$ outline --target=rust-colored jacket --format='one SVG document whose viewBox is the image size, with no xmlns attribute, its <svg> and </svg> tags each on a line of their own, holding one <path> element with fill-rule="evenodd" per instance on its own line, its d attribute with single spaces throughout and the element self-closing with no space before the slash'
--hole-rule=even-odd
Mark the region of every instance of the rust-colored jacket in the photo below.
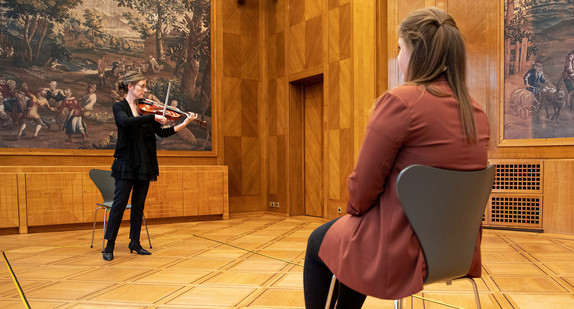
<svg viewBox="0 0 574 309">
<path fill-rule="evenodd" d="M 396 299 L 408 296 L 423 289 L 423 280 L 426 273 L 426 266 L 420 245 L 410 225 L 396 196 L 395 187 L 396 180 L 401 170 L 412 164 L 420 164 L 458 170 L 475 170 L 487 167 L 487 151 L 489 139 L 489 125 L 486 115 L 478 103 L 473 100 L 478 137 L 478 144 L 465 144 L 462 132 L 457 101 L 452 97 L 437 97 L 425 90 L 424 86 L 403 85 L 388 92 L 380 99 L 370 119 L 355 169 L 348 179 L 349 200 L 346 214 L 328 230 L 321 247 L 319 256 L 343 284 L 361 293 L 385 299 Z M 479 277 L 481 273 L 480 235 L 475 248 L 475 255 L 469 275 Z M 439 81 L 433 84 L 448 93 L 452 93 L 446 81 Z"/>
</svg>

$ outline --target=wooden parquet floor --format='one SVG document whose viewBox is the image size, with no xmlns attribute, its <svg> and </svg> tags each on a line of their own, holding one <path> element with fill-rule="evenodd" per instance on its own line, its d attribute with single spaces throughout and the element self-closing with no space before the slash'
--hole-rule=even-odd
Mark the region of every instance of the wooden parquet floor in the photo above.
<svg viewBox="0 0 574 309">
<path fill-rule="evenodd" d="M 101 228 L 96 230 L 96 243 L 90 248 L 91 230 L 84 230 L 0 236 L 0 249 L 5 252 L 26 297 L 32 308 L 242 308 L 276 309 L 304 308 L 302 276 L 304 252 L 308 235 L 325 220 L 308 217 L 285 217 L 260 213 L 233 215 L 230 220 L 149 225 L 153 247 L 151 256 L 138 256 L 127 249 L 129 228 L 123 226 L 120 230 L 112 263 L 101 260 Z M 483 277 L 477 280 L 483 308 L 574 308 L 574 237 L 569 236 L 499 230 L 484 230 L 483 246 Z M 441 283 L 429 285 L 417 296 L 439 301 L 445 304 L 405 298 L 405 308 L 460 308 L 475 308 L 471 285 L 462 279 L 449 286 Z M 7 266 L 3 265 L 0 269 L 0 308 L 25 308 Z M 363 308 L 393 308 L 392 301 L 368 297 Z M 145 231 L 142 231 L 142 245 L 146 246 Z"/>
</svg>

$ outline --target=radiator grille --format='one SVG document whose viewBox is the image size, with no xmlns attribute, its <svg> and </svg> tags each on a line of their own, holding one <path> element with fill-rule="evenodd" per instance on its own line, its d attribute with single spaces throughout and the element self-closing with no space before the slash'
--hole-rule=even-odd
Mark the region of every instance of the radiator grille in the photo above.
<svg viewBox="0 0 574 309">
<path fill-rule="evenodd" d="M 497 169 L 495 181 L 493 185 L 493 190 L 498 191 L 541 191 L 541 163 L 526 163 L 524 164 L 497 164 Z"/>
<path fill-rule="evenodd" d="M 516 162 L 503 161 L 499 162 L 490 162 L 490 164 L 496 164 L 497 170 L 493 186 L 490 202 L 483 217 L 483 224 L 486 226 L 512 228 L 517 228 L 542 229 L 543 197 L 543 173 L 541 161 L 532 161 Z"/>
<path fill-rule="evenodd" d="M 490 221 L 493 224 L 507 226 L 528 227 L 542 227 L 542 207 L 541 198 L 536 196 L 531 196 L 527 197 L 523 196 L 501 196 L 493 195 L 491 198 Z"/>
</svg>

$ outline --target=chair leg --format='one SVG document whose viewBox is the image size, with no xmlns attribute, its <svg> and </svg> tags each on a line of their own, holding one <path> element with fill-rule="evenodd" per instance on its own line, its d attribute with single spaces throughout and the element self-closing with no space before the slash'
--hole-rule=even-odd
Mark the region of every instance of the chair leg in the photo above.
<svg viewBox="0 0 574 309">
<path fill-rule="evenodd" d="M 334 291 L 336 280 L 335 274 L 334 276 L 333 274 L 332 279 L 330 285 L 328 294 L 325 306 L 325 309 L 330 309 L 331 302 Z"/>
<path fill-rule="evenodd" d="M 398 300 L 394 300 L 394 308 L 397 309 L 402 309 L 402 299 L 396 299 Z"/>
<path fill-rule="evenodd" d="M 92 235 L 92 239 L 91 243 L 90 248 L 93 248 L 94 238 L 96 222 L 97 216 L 97 214 L 98 210 L 102 207 L 98 207 L 95 209 L 93 225 Z"/>
<path fill-rule="evenodd" d="M 149 233 L 147 225 L 145 218 L 145 215 L 142 215 L 144 224 L 148 238 L 148 242 L 151 250 L 152 246 Z"/>
<path fill-rule="evenodd" d="M 106 206 L 104 209 L 103 227 L 102 247 L 102 252 L 103 252 L 105 248 L 104 249 L 105 239 L 106 228 L 107 216 L 108 209 Z"/>
<path fill-rule="evenodd" d="M 473 278 L 467 277 L 469 278 L 466 278 L 470 280 L 473 287 L 474 295 L 475 295 L 475 299 L 477 307 L 477 309 L 481 309 L 481 306 L 477 286 Z"/>
</svg>

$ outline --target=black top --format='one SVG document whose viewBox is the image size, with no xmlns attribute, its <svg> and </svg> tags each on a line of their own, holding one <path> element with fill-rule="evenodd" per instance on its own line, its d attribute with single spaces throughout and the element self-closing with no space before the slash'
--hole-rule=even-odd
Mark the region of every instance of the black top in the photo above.
<svg viewBox="0 0 574 309">
<path fill-rule="evenodd" d="M 134 116 L 126 99 L 116 102 L 113 106 L 113 111 L 116 124 L 118 130 L 116 147 L 114 155 L 115 159 L 111 168 L 113 177 L 123 179 L 142 180 L 155 181 L 159 173 L 156 145 L 156 134 L 161 137 L 167 137 L 176 133 L 173 127 L 166 128 L 162 128 L 161 124 L 154 120 L 155 115 L 151 114 Z"/>
</svg>

